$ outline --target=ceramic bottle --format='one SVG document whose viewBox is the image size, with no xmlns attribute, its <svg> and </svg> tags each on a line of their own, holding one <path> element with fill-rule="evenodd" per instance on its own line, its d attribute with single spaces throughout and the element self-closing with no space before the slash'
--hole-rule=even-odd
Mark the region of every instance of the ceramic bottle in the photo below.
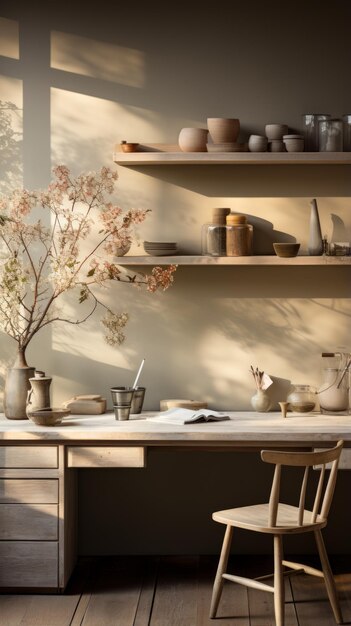
<svg viewBox="0 0 351 626">
<path fill-rule="evenodd" d="M 310 204 L 311 208 L 310 219 L 310 227 L 309 234 L 308 249 L 309 255 L 318 256 L 323 254 L 323 242 L 320 223 L 318 210 L 317 203 L 316 199 L 312 199 Z"/>
</svg>

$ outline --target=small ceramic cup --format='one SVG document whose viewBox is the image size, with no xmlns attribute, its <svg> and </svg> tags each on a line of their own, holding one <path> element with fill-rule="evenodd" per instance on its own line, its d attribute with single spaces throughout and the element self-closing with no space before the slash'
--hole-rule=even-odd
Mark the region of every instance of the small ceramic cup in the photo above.
<svg viewBox="0 0 351 626">
<path fill-rule="evenodd" d="M 146 391 L 145 387 L 136 387 L 134 390 L 133 398 L 131 404 L 131 413 L 134 414 L 140 414 L 142 410 L 144 400 L 145 392 Z"/>
<path fill-rule="evenodd" d="M 279 140 L 269 140 L 268 143 L 268 150 L 271 152 L 286 152 L 285 145 L 282 139 L 277 139 Z"/>
<path fill-rule="evenodd" d="M 284 134 L 285 136 L 288 132 L 288 126 L 284 124 L 267 124 L 265 127 L 265 133 L 268 140 L 281 140 L 283 137 Z"/>
<path fill-rule="evenodd" d="M 250 152 L 263 152 L 267 151 L 267 149 L 268 141 L 266 137 L 258 135 L 250 135 L 248 143 L 248 147 Z"/>
<path fill-rule="evenodd" d="M 114 405 L 114 409 L 115 419 L 120 421 L 124 420 L 128 420 L 131 410 L 131 406 L 118 406 Z"/>
<path fill-rule="evenodd" d="M 134 389 L 129 387 L 114 387 L 110 389 L 113 402 L 114 405 L 119 406 L 130 406 L 131 405 L 134 393 Z"/>
</svg>

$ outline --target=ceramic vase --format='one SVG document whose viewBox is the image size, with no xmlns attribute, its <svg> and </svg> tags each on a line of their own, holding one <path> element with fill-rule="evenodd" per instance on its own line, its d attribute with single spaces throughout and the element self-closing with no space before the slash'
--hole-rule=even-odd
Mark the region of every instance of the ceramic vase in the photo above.
<svg viewBox="0 0 351 626">
<path fill-rule="evenodd" d="M 207 152 L 207 145 L 208 130 L 200 128 L 183 128 L 180 132 L 178 140 L 179 145 L 182 151 L 187 152 Z"/>
<path fill-rule="evenodd" d="M 322 255 L 323 251 L 323 243 L 320 224 L 318 209 L 316 199 L 313 199 L 310 204 L 311 208 L 310 219 L 310 227 L 309 234 L 308 249 L 309 255 L 317 256 Z"/>
<path fill-rule="evenodd" d="M 16 420 L 27 419 L 26 409 L 27 395 L 30 388 L 30 383 L 29 379 L 34 376 L 35 368 L 28 366 L 25 357 L 24 351 L 19 351 L 18 353 L 13 367 L 7 369 L 6 379 L 4 393 L 4 411 L 6 418 Z"/>
<path fill-rule="evenodd" d="M 258 412 L 268 412 L 271 406 L 271 401 L 267 391 L 262 389 L 258 389 L 256 393 L 252 396 L 251 400 L 251 404 L 254 410 Z"/>
<path fill-rule="evenodd" d="M 215 144 L 218 143 L 236 142 L 237 141 L 240 129 L 240 124 L 239 119 L 232 118 L 208 118 L 207 121 L 208 128 L 212 139 Z"/>
<path fill-rule="evenodd" d="M 34 411 L 50 408 L 50 386 L 52 381 L 52 377 L 47 377 L 42 371 L 40 374 L 36 372 L 35 376 L 30 378 L 29 380 L 31 388 L 28 392 L 27 397 L 27 402 L 26 411 L 28 418 L 30 413 Z"/>
</svg>

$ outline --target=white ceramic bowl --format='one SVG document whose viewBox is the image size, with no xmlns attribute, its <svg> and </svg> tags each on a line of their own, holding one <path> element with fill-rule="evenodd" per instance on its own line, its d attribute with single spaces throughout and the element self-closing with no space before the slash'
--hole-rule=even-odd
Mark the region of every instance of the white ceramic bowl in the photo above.
<svg viewBox="0 0 351 626">
<path fill-rule="evenodd" d="M 180 132 L 178 140 L 179 145 L 182 151 L 187 152 L 206 152 L 207 150 L 206 146 L 208 134 L 208 130 L 200 128 L 183 128 Z"/>
<path fill-rule="evenodd" d="M 38 425 L 47 426 L 52 426 L 57 425 L 61 423 L 62 419 L 70 414 L 70 410 L 63 408 L 47 408 L 33 411 L 28 413 L 28 419 Z"/>
<path fill-rule="evenodd" d="M 284 137 L 284 139 L 283 139 L 287 152 L 303 152 L 304 150 L 304 138 L 300 137 Z"/>
</svg>

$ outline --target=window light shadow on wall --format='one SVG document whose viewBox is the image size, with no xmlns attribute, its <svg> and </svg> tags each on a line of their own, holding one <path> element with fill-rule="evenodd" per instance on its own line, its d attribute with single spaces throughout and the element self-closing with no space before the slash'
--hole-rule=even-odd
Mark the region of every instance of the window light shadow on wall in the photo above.
<svg viewBox="0 0 351 626">
<path fill-rule="evenodd" d="M 51 68 L 117 83 L 132 87 L 143 88 L 145 80 L 145 66 L 143 53 L 138 50 L 98 41 L 75 35 L 54 31 L 51 35 Z"/>
<path fill-rule="evenodd" d="M 1 17 L 0 18 L 0 55 L 6 57 L 18 60 L 19 58 L 19 25 L 17 21 Z"/>
</svg>

